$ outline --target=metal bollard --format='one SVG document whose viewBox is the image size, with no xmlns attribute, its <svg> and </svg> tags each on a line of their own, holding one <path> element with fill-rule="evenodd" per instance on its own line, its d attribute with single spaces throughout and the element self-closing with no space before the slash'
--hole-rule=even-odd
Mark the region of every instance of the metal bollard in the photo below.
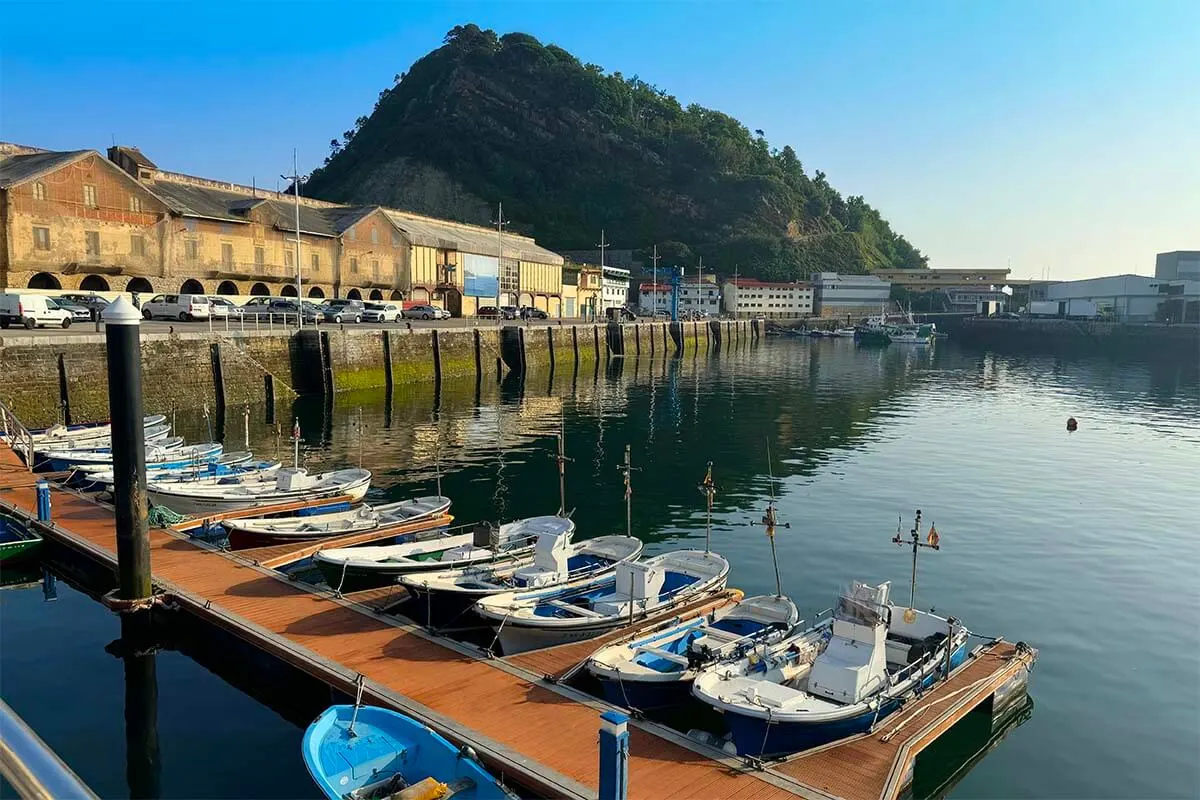
<svg viewBox="0 0 1200 800">
<path fill-rule="evenodd" d="M 49 522 L 51 519 L 51 505 L 50 488 L 49 483 L 45 480 L 39 480 L 36 485 L 37 520 L 41 522 Z"/>
<path fill-rule="evenodd" d="M 629 738 L 627 727 L 629 716 L 615 711 L 608 711 L 601 714 L 600 739 L 599 800 L 626 800 L 628 788 L 628 772 Z"/>
</svg>

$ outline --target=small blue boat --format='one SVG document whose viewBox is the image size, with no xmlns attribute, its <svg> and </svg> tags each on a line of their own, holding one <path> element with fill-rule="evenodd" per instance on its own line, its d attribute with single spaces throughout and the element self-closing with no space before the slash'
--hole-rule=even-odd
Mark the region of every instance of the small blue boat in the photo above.
<svg viewBox="0 0 1200 800">
<path fill-rule="evenodd" d="M 479 763 L 469 749 L 460 750 L 434 731 L 414 719 L 387 709 L 370 706 L 336 705 L 325 710 L 305 731 L 302 746 L 303 758 L 311 776 L 329 800 L 353 800 L 394 797 L 410 786 L 414 797 L 454 798 L 458 800 L 513 800 L 515 796 L 499 784 Z"/>
</svg>

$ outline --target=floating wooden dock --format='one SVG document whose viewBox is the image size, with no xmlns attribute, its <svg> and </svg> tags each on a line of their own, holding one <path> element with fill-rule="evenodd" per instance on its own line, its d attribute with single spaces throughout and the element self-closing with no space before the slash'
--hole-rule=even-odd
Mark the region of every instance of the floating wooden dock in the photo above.
<svg viewBox="0 0 1200 800">
<path fill-rule="evenodd" d="M 546 797 L 595 798 L 599 781 L 597 746 L 598 714 L 613 707 L 559 682 L 601 644 L 601 640 L 515 657 L 490 659 L 476 647 L 434 635 L 404 621 L 377 613 L 403 595 L 393 587 L 341 595 L 291 579 L 235 552 L 224 551 L 169 529 L 151 528 L 150 545 L 156 590 L 178 605 L 350 695 L 361 675 L 365 700 L 417 717 L 458 745 L 471 745 L 490 769 L 507 781 Z M 730 798 L 763 800 L 793 796 L 813 798 L 893 798 L 900 792 L 909 765 L 923 747 L 985 700 L 1033 656 L 1001 642 L 971 659 L 945 682 L 888 719 L 875 733 L 783 762 L 756 766 L 694 741 L 666 726 L 636 718 L 630 722 L 629 793 L 632 798 Z M 106 565 L 115 566 L 115 529 L 111 508 L 75 491 L 52 487 L 53 522 L 37 526 L 47 536 Z M 0 446 L 0 508 L 31 519 L 35 516 L 37 475 L 29 473 L 14 452 Z M 693 604 L 688 613 L 699 613 L 730 600 L 726 592 Z"/>
</svg>

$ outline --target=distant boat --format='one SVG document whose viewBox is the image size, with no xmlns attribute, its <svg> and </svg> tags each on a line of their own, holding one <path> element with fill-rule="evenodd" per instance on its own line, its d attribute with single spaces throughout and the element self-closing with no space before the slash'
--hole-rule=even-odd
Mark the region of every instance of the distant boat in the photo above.
<svg viewBox="0 0 1200 800">
<path fill-rule="evenodd" d="M 0 566 L 6 566 L 35 556 L 42 543 L 42 537 L 37 533 L 31 530 L 22 522 L 6 515 L 0 515 Z"/>
<path fill-rule="evenodd" d="M 182 467 L 151 463 L 147 464 L 147 480 L 157 482 L 199 482 L 209 478 L 212 483 L 224 477 L 252 474 L 280 468 L 281 463 L 277 461 L 251 460 L 254 455 L 247 450 L 219 454 L 216 458 L 192 463 Z M 112 491 L 113 473 L 110 464 L 83 466 L 77 471 L 76 486 L 84 491 Z"/>
<path fill-rule="evenodd" d="M 106 435 L 102 437 L 79 440 L 68 438 L 59 438 L 49 439 L 39 443 L 35 442 L 34 449 L 35 453 L 43 457 L 51 457 L 63 452 L 109 452 L 111 448 L 111 438 Z M 163 423 L 144 428 L 143 439 L 146 445 L 161 443 L 167 440 L 171 430 L 171 425 Z M 175 437 L 182 444 L 182 437 Z"/>
<path fill-rule="evenodd" d="M 426 496 L 380 505 L 363 505 L 347 510 L 318 514 L 296 514 L 277 517 L 239 518 L 221 522 L 228 535 L 231 549 L 238 549 L 292 542 L 299 542 L 405 525 L 446 513 L 451 505 L 450 499 L 442 496 Z"/>
<path fill-rule="evenodd" d="M 273 480 L 259 480 L 228 484 L 219 482 L 210 484 L 180 483 L 148 481 L 147 494 L 152 505 L 166 507 L 180 514 L 201 515 L 303 499 L 312 499 L 345 495 L 359 501 L 366 493 L 371 483 L 371 474 L 369 470 L 353 468 L 312 475 L 302 468 L 283 468 L 272 473 Z"/>
<path fill-rule="evenodd" d="M 513 560 L 529 555 L 540 533 L 574 532 L 574 523 L 569 519 L 551 515 L 523 519 L 503 524 L 497 529 L 484 525 L 471 532 L 421 536 L 398 544 L 333 548 L 318 551 L 313 557 L 314 564 L 320 569 L 330 587 L 341 592 L 387 585 L 403 574 L 462 567 L 474 564 Z"/>
<path fill-rule="evenodd" d="M 354 800 L 411 798 L 415 800 L 515 800 L 515 796 L 502 787 L 483 767 L 468 748 L 460 749 L 420 722 L 394 711 L 372 706 L 334 705 L 325 710 L 305 731 L 302 742 L 302 754 L 310 776 L 329 800 Z"/>
<path fill-rule="evenodd" d="M 111 438 L 111 425 L 107 423 L 90 423 L 70 426 L 58 425 L 43 429 L 30 432 L 36 449 L 43 445 L 61 442 L 71 444 L 71 449 L 78 449 L 85 442 L 101 439 L 107 440 Z M 165 415 L 150 415 L 144 417 L 144 426 L 148 428 L 159 425 L 167 420 Z"/>
<path fill-rule="evenodd" d="M 724 589 L 729 571 L 729 562 L 719 554 L 695 550 L 666 552 L 641 562 L 623 562 L 610 578 L 581 588 L 570 587 L 497 594 L 480 600 L 475 608 L 496 630 L 505 655 L 592 638 L 608 631 L 670 610 L 690 601 Z"/>
<path fill-rule="evenodd" d="M 466 567 L 405 575 L 400 578 L 415 602 L 405 613 L 430 625 L 430 617 L 461 613 L 483 597 L 513 590 L 581 585 L 614 571 L 620 563 L 638 559 L 645 545 L 637 538 L 623 535 L 609 535 L 572 543 L 572 531 L 546 531 L 539 535 L 532 555 L 505 562 L 477 564 Z"/>
<path fill-rule="evenodd" d="M 747 598 L 712 613 L 600 649 L 587 661 L 586 670 L 601 682 L 607 699 L 614 704 L 644 710 L 674 706 L 689 699 L 692 682 L 703 666 L 742 657 L 753 648 L 779 641 L 793 631 L 800 622 L 798 609 L 788 597 L 776 595 L 761 595 Z"/>
<path fill-rule="evenodd" d="M 841 328 L 838 328 L 833 331 L 831 335 L 837 338 L 850 338 L 854 337 L 856 333 L 856 329 L 852 327 L 845 327 Z"/>
<path fill-rule="evenodd" d="M 146 444 L 144 457 L 148 470 L 152 465 L 166 469 L 178 469 L 202 463 L 217 457 L 223 452 L 223 446 L 217 443 L 206 443 L 184 446 L 182 437 L 174 437 L 157 442 Z M 104 449 L 93 451 L 61 451 L 48 454 L 47 463 L 51 471 L 70 471 L 89 466 L 103 466 L 111 469 L 113 458 L 112 450 Z"/>
</svg>

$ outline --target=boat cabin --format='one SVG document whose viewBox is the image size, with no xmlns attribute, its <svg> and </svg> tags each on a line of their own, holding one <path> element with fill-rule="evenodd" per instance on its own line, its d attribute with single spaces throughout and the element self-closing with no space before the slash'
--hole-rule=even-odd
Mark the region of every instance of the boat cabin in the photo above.
<svg viewBox="0 0 1200 800">
<path fill-rule="evenodd" d="M 570 531 L 544 531 L 539 534 L 534 547 L 533 564 L 517 570 L 512 577 L 516 583 L 530 589 L 537 588 L 561 582 L 567 579 L 569 568 L 570 545 L 572 536 Z"/>
</svg>

